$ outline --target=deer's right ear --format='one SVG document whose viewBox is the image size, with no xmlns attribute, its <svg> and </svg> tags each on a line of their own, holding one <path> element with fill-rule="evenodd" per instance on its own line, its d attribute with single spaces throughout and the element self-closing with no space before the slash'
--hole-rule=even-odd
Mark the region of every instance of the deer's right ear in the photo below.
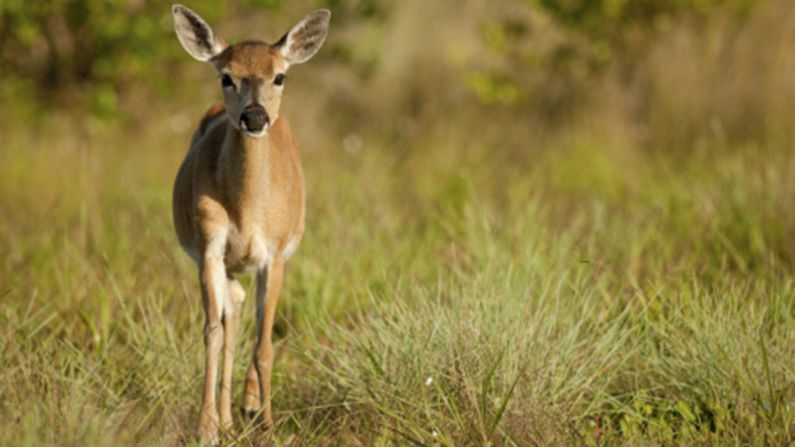
<svg viewBox="0 0 795 447">
<path fill-rule="evenodd" d="M 179 4 L 174 4 L 172 8 L 175 30 L 180 43 L 187 52 L 196 59 L 204 62 L 208 61 L 225 50 L 228 45 L 224 39 L 214 33 L 210 26 L 197 14 L 188 8 Z"/>
</svg>

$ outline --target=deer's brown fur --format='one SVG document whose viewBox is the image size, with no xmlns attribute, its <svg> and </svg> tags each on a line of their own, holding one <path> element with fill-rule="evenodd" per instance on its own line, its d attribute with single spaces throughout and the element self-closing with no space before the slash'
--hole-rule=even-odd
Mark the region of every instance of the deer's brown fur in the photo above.
<svg viewBox="0 0 795 447">
<path fill-rule="evenodd" d="M 285 118 L 279 117 L 263 138 L 246 137 L 230 123 L 228 119 L 216 105 L 209 109 L 193 139 L 193 143 L 178 173 L 173 192 L 173 218 L 180 243 L 194 257 L 203 252 L 203 243 L 210 239 L 219 229 L 228 229 L 225 263 L 230 272 L 237 273 L 253 267 L 251 248 L 254 236 L 259 235 L 267 244 L 272 256 L 280 255 L 290 241 L 299 241 L 304 229 L 305 204 L 304 183 L 299 151 Z"/>
</svg>

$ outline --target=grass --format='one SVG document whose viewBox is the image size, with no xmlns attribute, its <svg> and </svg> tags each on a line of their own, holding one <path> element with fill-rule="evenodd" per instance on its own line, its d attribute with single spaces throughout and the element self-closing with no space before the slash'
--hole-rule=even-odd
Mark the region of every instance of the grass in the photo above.
<svg viewBox="0 0 795 447">
<path fill-rule="evenodd" d="M 782 0 L 762 2 L 741 17 L 719 13 L 706 22 L 684 16 L 663 17 L 644 31 L 654 39 L 635 54 L 616 47 L 612 68 L 581 78 L 580 39 L 531 2 L 401 2 L 399 8 L 340 1 L 328 44 L 308 66 L 291 72 L 285 107 L 302 148 L 308 191 L 307 234 L 289 265 L 277 313 L 273 446 L 318 446 L 795 445 L 795 74 L 793 8 Z M 209 68 L 193 64 L 195 72 L 158 59 L 150 78 L 131 78 L 112 97 L 129 119 L 120 126 L 79 112 L 92 102 L 77 89 L 66 108 L 29 102 L 24 81 L 0 78 L 0 369 L 0 446 L 195 445 L 203 369 L 202 311 L 195 267 L 178 246 L 170 218 L 171 184 L 202 106 L 219 96 Z M 255 14 L 242 4 L 230 7 L 221 32 L 229 38 L 272 37 L 315 4 L 285 2 L 284 10 Z M 234 379 L 237 405 L 253 342 L 253 305 L 248 294 Z M 262 434 L 236 417 L 234 429 L 223 435 L 224 445 L 258 445 Z"/>
<path fill-rule="evenodd" d="M 341 140 L 303 137 L 309 193 L 308 231 L 302 246 L 289 265 L 277 318 L 277 361 L 274 377 L 275 445 L 785 445 L 795 442 L 795 287 L 793 283 L 795 211 L 795 162 L 790 151 L 759 147 L 706 151 L 686 159 L 623 144 L 599 134 L 577 134 L 548 143 L 551 147 L 501 154 L 487 140 L 474 142 L 433 128 L 416 136 L 398 150 L 386 139 L 364 134 L 360 150 L 345 150 Z M 59 128 L 8 133 L 0 175 L 0 332 L 0 445 L 193 445 L 202 376 L 202 316 L 195 269 L 178 247 L 170 224 L 170 185 L 187 140 L 187 131 L 170 129 L 168 119 L 153 119 L 151 125 L 132 134 L 86 127 L 81 133 Z M 235 377 L 237 399 L 253 339 L 253 309 L 247 304 Z M 226 445 L 250 445 L 260 437 L 254 428 L 237 419 L 235 429 L 225 435 Z"/>
</svg>

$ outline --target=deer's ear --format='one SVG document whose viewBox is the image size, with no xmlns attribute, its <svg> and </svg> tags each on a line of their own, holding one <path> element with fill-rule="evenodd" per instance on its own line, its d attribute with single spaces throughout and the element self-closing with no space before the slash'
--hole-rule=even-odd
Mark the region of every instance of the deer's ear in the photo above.
<svg viewBox="0 0 795 447">
<path fill-rule="evenodd" d="M 324 42 L 327 35 L 331 13 L 328 9 L 322 9 L 313 12 L 307 15 L 279 40 L 275 45 L 279 50 L 287 63 L 291 65 L 303 63 L 310 59 L 320 48 Z"/>
<path fill-rule="evenodd" d="M 186 51 L 197 60 L 205 62 L 220 54 L 228 45 L 224 39 L 214 33 L 211 27 L 197 14 L 188 8 L 179 4 L 172 5 L 172 11 L 174 18 L 174 25 L 177 36 L 181 44 Z"/>
</svg>

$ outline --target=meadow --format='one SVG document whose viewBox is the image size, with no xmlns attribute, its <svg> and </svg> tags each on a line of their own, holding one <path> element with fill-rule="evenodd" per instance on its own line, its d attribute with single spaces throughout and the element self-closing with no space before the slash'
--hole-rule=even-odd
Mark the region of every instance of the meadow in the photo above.
<svg viewBox="0 0 795 447">
<path fill-rule="evenodd" d="M 277 313 L 273 400 L 275 429 L 267 437 L 238 416 L 222 445 L 350 445 L 538 446 L 559 445 L 792 445 L 795 441 L 795 26 L 795 14 L 785 1 L 765 1 L 738 16 L 717 7 L 704 17 L 672 13 L 644 44 L 642 57 L 624 47 L 613 63 L 589 72 L 578 63 L 601 55 L 534 2 L 407 2 L 384 13 L 353 17 L 361 2 L 331 2 L 341 23 L 318 58 L 290 73 L 283 106 L 300 142 L 307 183 L 307 232 L 287 271 Z M 156 17 L 184 64 L 159 64 L 153 72 L 113 91 L 76 86 L 56 105 L 25 103 L 15 90 L 27 82 L 3 75 L 0 136 L 0 446 L 194 445 L 203 374 L 202 311 L 196 268 L 178 245 L 171 221 L 171 185 L 197 119 L 220 95 L 211 69 L 189 61 L 170 32 L 167 5 Z M 272 37 L 316 2 L 299 2 L 245 16 L 242 2 L 218 19 L 230 37 Z M 233 386 L 238 406 L 254 335 L 253 282 L 249 279 Z M 499 28 L 503 17 L 522 17 L 530 31 L 517 34 L 514 20 Z M 560 41 L 580 50 L 561 62 Z M 422 32 L 434 25 L 433 39 Z"/>
</svg>

